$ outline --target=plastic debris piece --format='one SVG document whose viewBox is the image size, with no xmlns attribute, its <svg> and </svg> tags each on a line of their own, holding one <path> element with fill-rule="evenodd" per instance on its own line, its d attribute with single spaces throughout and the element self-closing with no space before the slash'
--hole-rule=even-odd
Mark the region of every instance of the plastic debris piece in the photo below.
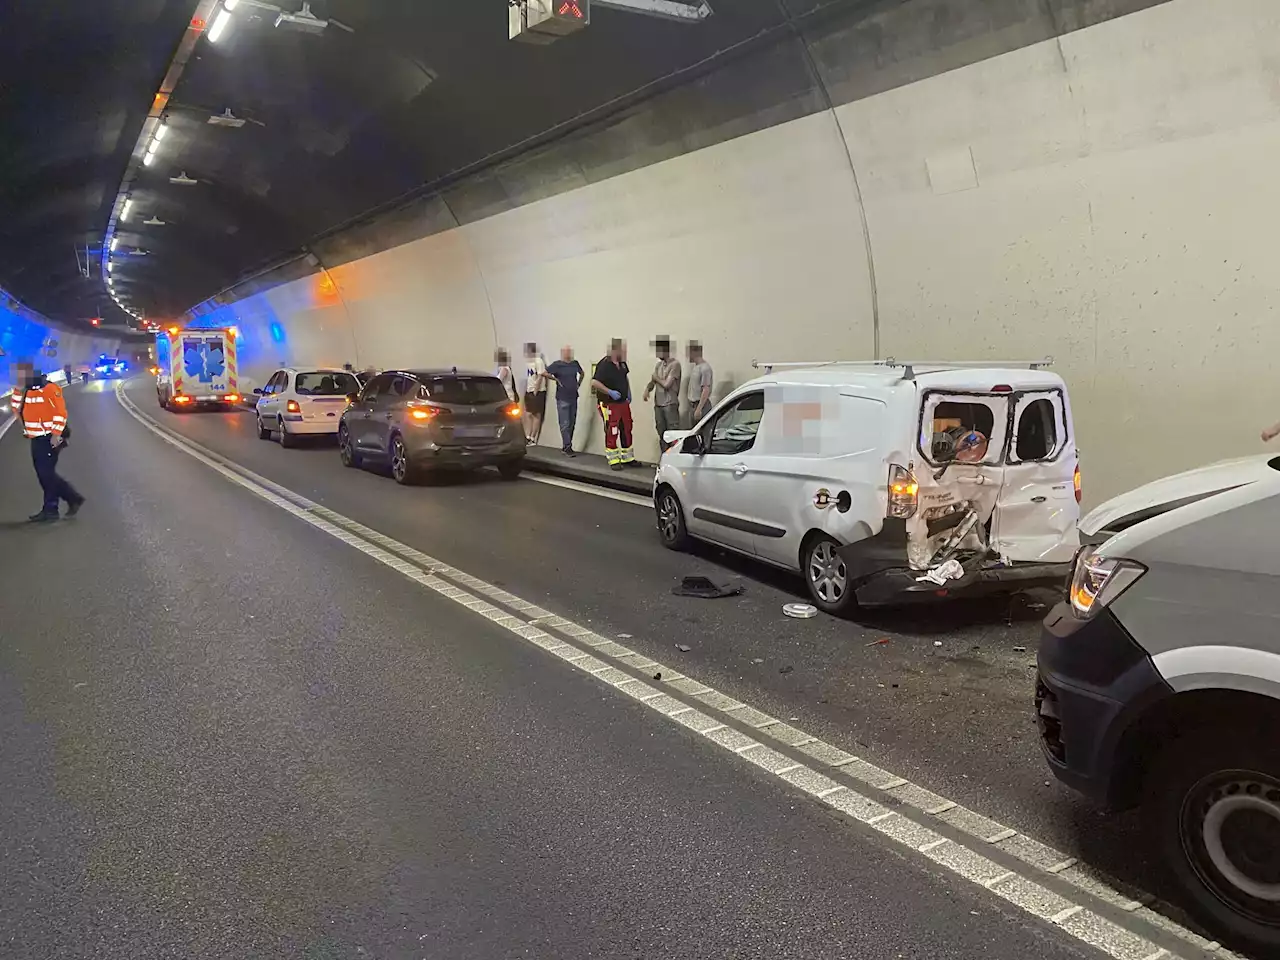
<svg viewBox="0 0 1280 960">
<path fill-rule="evenodd" d="M 680 644 L 676 644 L 676 649 L 681 652 L 685 652 L 686 653 L 691 651 L 691 647 L 684 645 Z"/>
<path fill-rule="evenodd" d="M 661 672 L 659 672 L 654 674 L 653 679 L 656 680 L 661 680 L 662 676 Z"/>
<path fill-rule="evenodd" d="M 752 661 L 753 664 L 760 664 L 764 662 L 763 658 L 754 658 Z"/>
<path fill-rule="evenodd" d="M 964 576 L 964 569 L 958 560 L 953 558 L 931 569 L 924 575 L 916 578 L 918 582 L 930 582 L 940 586 L 951 580 L 958 579 Z"/>
<path fill-rule="evenodd" d="M 804 619 L 815 617 L 818 613 L 817 608 L 810 604 L 794 603 L 784 605 L 783 610 L 784 614 L 789 617 Z"/>
<path fill-rule="evenodd" d="M 934 641 L 934 645 L 935 647 L 939 647 L 943 646 L 943 645 L 942 641 Z"/>
<path fill-rule="evenodd" d="M 890 642 L 890 638 L 886 637 L 883 637 L 866 644 L 864 646 L 882 645 L 886 645 Z"/>
<path fill-rule="evenodd" d="M 1026 653 L 1026 646 L 1014 646 L 1012 650 L 1016 653 Z"/>
<path fill-rule="evenodd" d="M 617 635 L 619 639 L 632 639 L 632 635 L 627 633 L 621 633 Z"/>
<path fill-rule="evenodd" d="M 743 592 L 742 582 L 738 580 L 727 580 L 717 581 L 705 576 L 691 576 L 682 578 L 681 582 L 671 590 L 674 595 L 709 599 L 733 596 Z"/>
<path fill-rule="evenodd" d="M 791 665 L 785 665 L 779 669 L 779 674 L 788 674 L 793 672 L 794 667 Z"/>
</svg>

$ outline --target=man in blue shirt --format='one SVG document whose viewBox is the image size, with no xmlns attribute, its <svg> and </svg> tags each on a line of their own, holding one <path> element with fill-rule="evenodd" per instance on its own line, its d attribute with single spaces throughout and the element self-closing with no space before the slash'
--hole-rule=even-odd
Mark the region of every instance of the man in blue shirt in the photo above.
<svg viewBox="0 0 1280 960">
<path fill-rule="evenodd" d="M 562 452 L 567 456 L 572 457 L 576 456 L 572 447 L 572 443 L 576 422 L 579 399 L 579 389 L 585 375 L 582 366 L 575 360 L 572 347 L 566 346 L 561 349 L 560 359 L 547 366 L 547 372 L 557 382 L 556 399 L 557 416 L 562 436 Z"/>
</svg>

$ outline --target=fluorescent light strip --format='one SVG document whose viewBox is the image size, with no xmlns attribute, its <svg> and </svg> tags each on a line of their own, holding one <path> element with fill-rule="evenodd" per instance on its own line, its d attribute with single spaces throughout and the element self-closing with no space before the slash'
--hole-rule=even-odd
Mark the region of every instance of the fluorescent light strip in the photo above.
<svg viewBox="0 0 1280 960">
<path fill-rule="evenodd" d="M 145 166 L 150 166 L 153 162 L 155 157 L 155 153 L 148 152 L 144 157 L 143 162 Z"/>
<path fill-rule="evenodd" d="M 157 143 L 163 139 L 167 132 L 167 127 L 163 121 L 157 126 L 154 138 L 154 142 Z"/>
<path fill-rule="evenodd" d="M 219 12 L 214 21 L 207 34 L 208 38 L 211 43 L 216 43 L 224 32 L 231 18 L 230 10 L 224 9 Z"/>
</svg>

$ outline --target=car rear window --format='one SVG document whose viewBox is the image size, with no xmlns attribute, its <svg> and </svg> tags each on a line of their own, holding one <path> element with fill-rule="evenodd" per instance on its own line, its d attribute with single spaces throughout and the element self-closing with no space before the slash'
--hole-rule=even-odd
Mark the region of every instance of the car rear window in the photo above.
<svg viewBox="0 0 1280 960">
<path fill-rule="evenodd" d="M 295 392 L 299 395 L 308 396 L 345 396 L 358 393 L 361 387 L 354 376 L 348 373 L 333 373 L 308 372 L 296 374 Z"/>
<path fill-rule="evenodd" d="M 435 402 L 449 404 L 485 404 L 506 402 L 508 398 L 502 383 L 495 377 L 434 377 L 424 383 L 428 399 Z"/>
</svg>

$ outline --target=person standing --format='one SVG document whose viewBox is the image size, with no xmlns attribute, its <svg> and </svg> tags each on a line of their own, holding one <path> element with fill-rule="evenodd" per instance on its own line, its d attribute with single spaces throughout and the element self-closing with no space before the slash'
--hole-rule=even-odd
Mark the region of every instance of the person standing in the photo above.
<svg viewBox="0 0 1280 960">
<path fill-rule="evenodd" d="M 633 447 L 633 426 L 630 405 L 631 394 L 625 344 L 620 338 L 611 342 L 610 352 L 595 365 L 591 386 L 599 399 L 602 416 L 605 422 L 605 452 L 610 468 L 616 471 L 635 463 Z"/>
<path fill-rule="evenodd" d="M 516 388 L 514 374 L 511 368 L 509 355 L 505 349 L 499 348 L 495 351 L 496 375 L 502 384 L 510 402 L 514 403 L 518 402 L 518 396 Z"/>
<path fill-rule="evenodd" d="M 688 387 L 689 417 L 686 429 L 692 429 L 710 409 L 713 384 L 713 371 L 709 363 L 704 359 L 702 347 L 697 341 L 691 341 L 688 348 L 688 357 L 690 364 Z"/>
<path fill-rule="evenodd" d="M 664 445 L 663 437 L 667 430 L 680 430 L 680 406 L 682 370 L 679 360 L 673 356 L 670 340 L 661 336 L 655 340 L 655 349 L 659 359 L 642 397 L 646 402 L 653 394 L 655 425 L 661 449 Z"/>
<path fill-rule="evenodd" d="M 57 462 L 70 434 L 66 404 L 60 387 L 36 372 L 32 364 L 24 362 L 16 365 L 15 387 L 11 399 L 15 419 L 22 424 L 25 437 L 30 440 L 34 468 L 43 491 L 44 501 L 41 511 L 29 517 L 32 522 L 46 522 L 60 519 L 59 503 L 64 500 L 68 505 L 68 516 L 74 516 L 85 502 L 85 498 L 57 473 Z"/>
<path fill-rule="evenodd" d="M 547 369 L 548 374 L 557 381 L 556 404 L 557 416 L 562 438 L 562 451 L 566 456 L 575 457 L 572 445 L 578 409 L 580 385 L 585 377 L 583 369 L 576 359 L 571 346 L 564 346 L 561 351 L 560 358 L 549 365 Z"/>
<path fill-rule="evenodd" d="M 545 414 L 548 374 L 546 363 L 534 342 L 525 343 L 526 371 L 525 398 L 526 432 L 527 443 L 532 446 L 538 442 Z"/>
</svg>

